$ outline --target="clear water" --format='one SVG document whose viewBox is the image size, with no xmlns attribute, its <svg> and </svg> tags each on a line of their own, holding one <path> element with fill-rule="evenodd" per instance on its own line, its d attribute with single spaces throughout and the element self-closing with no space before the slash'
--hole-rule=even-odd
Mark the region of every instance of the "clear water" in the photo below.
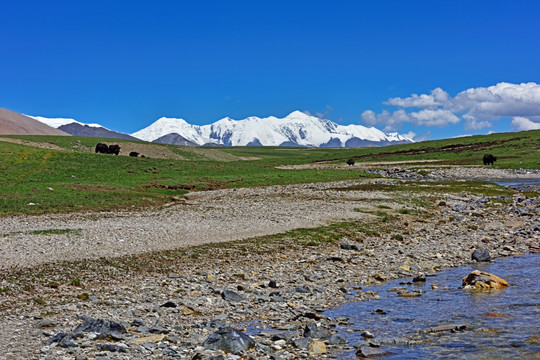
<svg viewBox="0 0 540 360">
<path fill-rule="evenodd" d="M 375 340 L 382 338 L 398 338 L 412 341 L 413 345 L 382 345 L 381 348 L 392 353 L 383 359 L 540 359 L 540 286 L 538 277 L 540 273 L 540 255 L 526 254 L 522 256 L 500 259 L 491 263 L 481 263 L 470 266 L 445 270 L 432 277 L 428 277 L 426 284 L 416 285 L 403 285 L 404 280 L 392 281 L 379 286 L 362 289 L 378 291 L 380 299 L 361 302 L 352 302 L 340 307 L 326 311 L 324 315 L 331 318 L 347 316 L 354 325 L 336 328 L 353 345 L 364 340 L 361 334 L 365 329 L 375 335 Z M 511 286 L 503 290 L 488 292 L 469 292 L 459 289 L 462 279 L 475 269 L 492 273 L 507 280 Z M 387 289 L 406 286 L 409 290 L 420 289 L 426 291 L 420 298 L 402 298 Z M 466 325 L 466 329 L 460 332 L 426 333 L 429 328 L 447 324 Z M 339 359 L 357 359 L 353 350 L 335 356 Z M 386 315 L 376 313 L 377 308 L 384 310 Z M 431 284 L 439 284 L 439 289 L 432 289 Z M 354 328 L 354 333 L 345 331 Z"/>
<path fill-rule="evenodd" d="M 513 180 L 508 179 L 503 181 L 501 180 L 491 181 L 499 185 L 511 188 L 512 189 L 520 191 L 540 191 L 540 178 L 530 178 L 528 179 L 511 179 Z"/>
</svg>

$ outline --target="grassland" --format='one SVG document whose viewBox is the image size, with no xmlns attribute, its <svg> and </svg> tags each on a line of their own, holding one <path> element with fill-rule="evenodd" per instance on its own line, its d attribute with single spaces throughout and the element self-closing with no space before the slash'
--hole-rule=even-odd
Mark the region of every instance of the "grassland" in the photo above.
<svg viewBox="0 0 540 360">
<path fill-rule="evenodd" d="M 491 153 L 499 158 L 494 167 L 505 168 L 540 168 L 540 130 L 527 132 L 496 134 L 426 142 L 380 148 L 360 148 L 356 149 L 251 147 L 231 148 L 194 148 L 113 140 L 125 148 L 152 147 L 152 153 L 169 155 L 142 158 L 97 154 L 93 153 L 94 144 L 101 141 L 110 143 L 112 139 L 103 139 L 75 137 L 31 136 L 16 136 L 4 137 L 14 142 L 0 141 L 0 215 L 99 210 L 127 209 L 160 205 L 177 200 L 190 191 L 211 189 L 343 180 L 371 176 L 365 173 L 344 168 L 309 168 L 302 170 L 286 170 L 277 166 L 323 163 L 343 163 L 351 157 L 358 162 L 415 161 L 436 160 L 429 165 L 481 165 L 481 159 L 484 153 Z M 178 155 L 174 159 L 169 154 Z"/>
</svg>

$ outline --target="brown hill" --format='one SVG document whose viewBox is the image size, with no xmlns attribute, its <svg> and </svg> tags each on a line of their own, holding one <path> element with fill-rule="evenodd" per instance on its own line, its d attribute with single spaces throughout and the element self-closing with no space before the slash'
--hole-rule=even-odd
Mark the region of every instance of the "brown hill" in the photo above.
<svg viewBox="0 0 540 360">
<path fill-rule="evenodd" d="M 29 117 L 13 111 L 1 108 L 0 109 L 0 135 L 60 135 L 69 136 L 69 134 L 65 132 L 49 126 Z"/>
</svg>

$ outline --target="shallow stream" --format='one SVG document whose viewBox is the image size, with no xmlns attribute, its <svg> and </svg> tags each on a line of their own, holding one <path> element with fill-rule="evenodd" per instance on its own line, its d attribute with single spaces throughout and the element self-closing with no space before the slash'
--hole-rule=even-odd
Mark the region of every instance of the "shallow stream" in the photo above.
<svg viewBox="0 0 540 360">
<path fill-rule="evenodd" d="M 324 315 L 331 318 L 347 317 L 352 325 L 335 328 L 353 345 L 363 341 L 362 332 L 368 331 L 376 337 L 372 340 L 381 343 L 380 349 L 390 352 L 384 359 L 500 359 L 504 358 L 527 359 L 540 359 L 540 285 L 538 279 L 540 272 L 540 255 L 526 254 L 522 256 L 499 259 L 493 262 L 444 270 L 419 285 L 407 283 L 407 279 L 391 281 L 378 286 L 362 289 L 377 291 L 381 299 L 359 302 L 350 302 L 341 307 L 326 311 Z M 462 279 L 475 269 L 492 273 L 508 281 L 510 285 L 507 289 L 488 292 L 470 292 L 459 289 Z M 419 298 L 403 298 L 388 290 L 396 287 L 406 287 L 411 291 L 418 289 L 425 291 Z M 429 329 L 442 325 L 466 325 L 462 331 L 429 333 Z M 336 355 L 337 359 L 356 359 L 354 350 Z M 435 290 L 432 284 L 439 285 Z"/>
</svg>

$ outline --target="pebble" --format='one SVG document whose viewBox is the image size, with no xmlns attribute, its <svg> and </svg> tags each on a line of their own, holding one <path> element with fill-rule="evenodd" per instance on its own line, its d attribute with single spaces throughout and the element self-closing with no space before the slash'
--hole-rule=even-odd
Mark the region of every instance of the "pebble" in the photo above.
<svg viewBox="0 0 540 360">
<path fill-rule="evenodd" d="M 360 231 L 356 235 L 318 246 L 302 246 L 292 237 L 284 248 L 274 248 L 269 244 L 259 243 L 259 248 L 242 249 L 242 243 L 231 243 L 221 250 L 194 250 L 189 254 L 191 261 L 183 260 L 173 267 L 137 274 L 112 266 L 99 270 L 113 275 L 107 282 L 83 280 L 83 289 L 52 278 L 61 285 L 47 288 L 48 278 L 33 289 L 31 295 L 0 277 L 0 288 L 7 290 L 0 299 L 2 322 L 0 328 L 0 351 L 8 360 L 40 356 L 44 358 L 136 358 L 159 359 L 166 357 L 197 359 L 232 359 L 241 355 L 226 355 L 221 349 L 206 349 L 203 345 L 212 334 L 231 327 L 244 334 L 249 333 L 255 345 L 244 351 L 256 358 L 306 358 L 309 354 L 309 345 L 318 340 L 325 345 L 325 352 L 319 355 L 331 357 L 333 351 L 342 351 L 347 345 L 335 325 L 347 326 L 347 319 L 326 319 L 321 311 L 351 301 L 360 301 L 378 296 L 376 292 L 363 292 L 361 288 L 373 281 L 384 281 L 401 277 L 421 280 L 443 268 L 472 263 L 472 249 L 486 249 L 493 257 L 527 251 L 539 242 L 539 229 L 534 217 L 525 214 L 538 213 L 539 199 L 522 196 L 512 198 L 483 197 L 464 194 L 437 194 L 437 201 L 446 203 L 431 209 L 429 219 L 406 215 L 407 227 L 399 222 L 394 232 L 370 235 Z M 332 192 L 328 183 L 265 188 L 290 199 L 300 206 L 307 204 L 297 199 L 313 191 L 323 194 L 330 203 L 365 194 Z M 265 196 L 253 197 L 255 191 L 239 189 L 235 193 L 249 196 L 250 207 L 236 206 L 237 215 L 258 212 L 254 203 L 263 201 Z M 144 219 L 135 214 L 135 219 L 126 219 L 125 244 L 135 234 L 142 234 Z M 35 223 L 21 217 L 15 222 L 23 229 L 31 230 L 49 224 L 58 228 L 58 223 L 40 218 Z M 209 204 L 226 204 L 228 191 L 219 191 L 212 194 L 221 199 L 209 198 Z M 391 340 L 369 338 L 369 331 L 365 331 L 366 339 L 382 346 L 392 346 Z M 95 236 L 109 252 L 108 243 L 117 238 L 113 229 L 107 239 Z M 369 355 L 375 348 L 365 344 L 358 351 L 357 356 Z M 175 209 L 153 212 L 158 217 L 168 210 L 178 224 L 180 218 Z M 392 177 L 407 176 L 414 180 L 414 173 L 388 171 Z M 397 248 L 391 237 L 397 230 L 404 235 Z M 287 334 L 273 340 L 276 331 L 265 333 L 263 329 L 277 329 Z M 83 221 L 84 226 L 101 231 L 97 222 Z M 198 208 L 208 194 L 202 193 L 200 200 L 189 200 Z M 207 210 L 207 218 L 223 216 L 218 211 Z M 406 296 L 421 296 L 421 291 L 406 291 Z M 77 297 L 82 291 L 89 294 L 87 302 Z M 48 300 L 40 305 L 30 300 L 38 297 Z M 1 223 L 0 233 L 8 233 L 9 226 Z M 55 242 L 58 238 L 39 237 L 40 241 Z M 170 236 L 163 226 L 160 237 Z M 239 301 L 230 300 L 233 293 L 239 296 Z M 394 344 L 405 344 L 408 340 L 398 340 Z M 143 244 L 147 239 L 144 234 L 139 239 Z M 449 332 L 459 326 L 451 323 Z M 504 206 L 496 206 L 501 200 L 506 202 Z M 285 215 L 289 208 L 285 206 L 281 210 Z M 86 248 L 81 238 L 81 252 Z M 381 197 L 383 192 L 368 195 Z M 341 181 L 340 186 L 354 183 Z M 384 317 L 385 310 L 376 311 Z M 19 239 L 18 234 L 8 239 Z M 34 246 L 30 238 L 29 249 Z M 32 255 L 38 265 L 40 260 Z"/>
</svg>

